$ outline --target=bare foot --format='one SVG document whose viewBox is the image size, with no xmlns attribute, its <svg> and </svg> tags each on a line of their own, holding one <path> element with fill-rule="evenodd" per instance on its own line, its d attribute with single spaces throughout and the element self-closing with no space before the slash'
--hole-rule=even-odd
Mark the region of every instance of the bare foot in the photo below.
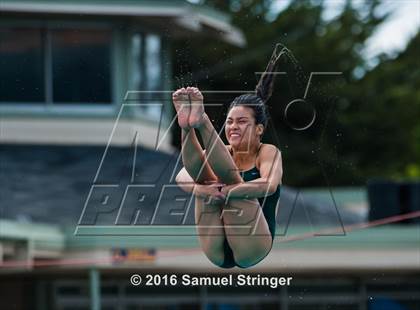
<svg viewBox="0 0 420 310">
<path fill-rule="evenodd" d="M 178 123 L 181 128 L 187 128 L 189 127 L 190 105 L 188 94 L 186 89 L 184 88 L 180 88 L 172 94 L 172 98 L 175 109 L 177 113 L 178 119 Z"/>
<path fill-rule="evenodd" d="M 187 87 L 187 92 L 189 97 L 190 103 L 190 105 L 189 126 L 193 128 L 197 128 L 202 124 L 204 117 L 204 112 L 205 114 L 203 103 L 203 96 L 199 90 L 197 89 L 199 88 L 191 87 Z"/>
</svg>

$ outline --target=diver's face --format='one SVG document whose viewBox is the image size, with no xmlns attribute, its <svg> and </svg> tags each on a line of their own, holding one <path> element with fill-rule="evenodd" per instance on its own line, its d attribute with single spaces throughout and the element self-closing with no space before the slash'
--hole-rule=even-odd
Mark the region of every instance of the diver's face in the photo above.
<svg viewBox="0 0 420 310">
<path fill-rule="evenodd" d="M 261 137 L 262 131 L 262 125 L 256 125 L 255 122 L 254 113 L 252 109 L 248 107 L 242 106 L 234 106 L 229 112 L 227 116 L 225 128 L 225 132 L 226 138 L 230 145 L 235 148 L 240 149 L 246 149 L 254 143 L 259 143 Z"/>
</svg>

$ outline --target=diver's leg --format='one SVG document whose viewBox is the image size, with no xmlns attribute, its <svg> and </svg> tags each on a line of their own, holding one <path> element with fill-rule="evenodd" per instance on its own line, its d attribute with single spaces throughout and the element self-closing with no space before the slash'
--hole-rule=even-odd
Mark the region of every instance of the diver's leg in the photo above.
<svg viewBox="0 0 420 310">
<path fill-rule="evenodd" d="M 206 256 L 216 265 L 223 266 L 225 260 L 224 247 L 224 243 L 226 238 L 221 217 L 221 213 L 223 202 L 207 201 L 199 197 L 195 197 L 195 219 L 199 241 L 202 248 Z M 182 157 L 185 168 L 196 183 L 206 184 L 205 183 L 217 182 L 217 178 L 206 161 L 203 151 L 193 128 L 189 129 L 182 129 Z"/>
<path fill-rule="evenodd" d="M 218 181 L 216 176 L 207 162 L 204 152 L 197 138 L 194 128 L 183 128 L 182 131 L 182 149 L 181 151 L 183 164 L 189 175 L 193 178 L 195 183 L 204 184 Z"/>
<path fill-rule="evenodd" d="M 172 94 L 173 104 L 177 114 L 178 122 L 181 128 L 182 133 L 181 134 L 182 146 L 181 153 L 184 166 L 195 182 L 201 183 L 206 180 L 211 181 L 216 179 L 216 177 L 208 165 L 204 160 L 204 156 L 203 151 L 195 133 L 194 129 L 189 127 L 189 119 L 191 112 L 191 103 L 190 96 L 187 91 L 184 87 L 176 91 Z"/>
<path fill-rule="evenodd" d="M 228 184 L 241 183 L 242 179 L 239 174 L 236 166 L 226 147 L 216 131 L 204 110 L 203 97 L 200 91 L 196 88 L 187 88 L 187 92 L 190 105 L 190 110 L 189 123 L 190 127 L 197 128 L 202 138 L 206 152 L 206 158 L 216 176 L 223 183 Z"/>
<path fill-rule="evenodd" d="M 234 255 L 235 261 L 240 267 L 248 267 L 257 263 L 267 255 L 271 249 L 272 245 L 272 238 L 268 224 L 265 218 L 260 205 L 257 199 L 230 199 L 223 210 L 222 215 L 226 237 Z"/>
<path fill-rule="evenodd" d="M 200 244 L 207 258 L 217 266 L 223 267 L 225 263 L 225 256 L 224 243 L 226 238 L 225 234 L 224 225 L 221 217 L 221 213 L 223 202 L 216 202 L 212 201 L 208 202 L 201 198 L 197 197 L 195 199 L 195 220 Z"/>
<path fill-rule="evenodd" d="M 220 181 L 225 184 L 232 184 L 239 183 L 243 182 L 243 181 L 233 160 L 228 150 L 216 131 L 213 126 L 210 120 L 206 114 L 204 114 L 203 119 L 199 126 L 197 128 L 202 138 L 204 145 L 206 149 L 206 156 L 207 160 L 213 171 Z"/>
</svg>

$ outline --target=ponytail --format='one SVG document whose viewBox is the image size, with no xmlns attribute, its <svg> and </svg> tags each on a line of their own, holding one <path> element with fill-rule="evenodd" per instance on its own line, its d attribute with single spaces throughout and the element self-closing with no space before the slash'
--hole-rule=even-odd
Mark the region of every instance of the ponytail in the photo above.
<svg viewBox="0 0 420 310">
<path fill-rule="evenodd" d="M 261 98 L 264 103 L 268 101 L 271 96 L 273 92 L 275 76 L 275 72 L 278 66 L 278 61 L 280 57 L 284 52 L 285 48 L 281 43 L 277 43 L 270 59 L 267 66 L 258 83 L 256 87 L 256 93 L 259 98 Z"/>
<path fill-rule="evenodd" d="M 250 108 L 254 111 L 254 115 L 256 124 L 261 124 L 265 127 L 267 126 L 268 116 L 266 105 L 266 103 L 272 95 L 275 77 L 275 71 L 277 67 L 280 56 L 287 50 L 282 44 L 278 43 L 275 48 L 268 64 L 257 85 L 255 94 L 247 94 L 241 95 L 235 98 L 231 104 L 229 110 L 235 106 L 246 106 Z"/>
</svg>

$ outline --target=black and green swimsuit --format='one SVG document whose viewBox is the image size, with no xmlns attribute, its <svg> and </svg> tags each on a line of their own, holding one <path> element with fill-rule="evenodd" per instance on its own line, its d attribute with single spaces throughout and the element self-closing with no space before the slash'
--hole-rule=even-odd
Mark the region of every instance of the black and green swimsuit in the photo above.
<svg viewBox="0 0 420 310">
<path fill-rule="evenodd" d="M 272 195 L 265 197 L 258 198 L 259 204 L 263 209 L 263 213 L 269 227 L 270 232 L 273 240 L 274 240 L 276 225 L 275 216 L 276 212 L 276 208 L 280 194 L 280 185 L 278 185 L 277 189 Z M 242 267 L 236 263 L 234 259 L 233 253 L 230 247 L 226 238 L 225 237 L 224 246 L 224 250 L 225 258 L 224 263 L 219 267 L 227 268 L 231 268 L 235 266 Z M 260 174 L 258 169 L 255 166 L 251 169 L 240 173 L 243 180 L 246 182 L 260 178 Z"/>
</svg>

